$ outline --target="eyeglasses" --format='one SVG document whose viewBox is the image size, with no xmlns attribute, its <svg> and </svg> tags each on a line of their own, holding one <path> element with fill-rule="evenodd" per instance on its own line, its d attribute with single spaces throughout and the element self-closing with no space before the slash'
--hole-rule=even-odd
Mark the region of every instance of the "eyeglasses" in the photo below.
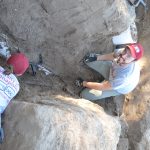
<svg viewBox="0 0 150 150">
<path fill-rule="evenodd" d="M 130 50 L 127 46 L 119 55 L 117 61 L 118 65 L 119 64 L 121 59 L 122 59 L 122 63 L 129 63 L 133 61 L 134 59 L 131 54 Z"/>
</svg>

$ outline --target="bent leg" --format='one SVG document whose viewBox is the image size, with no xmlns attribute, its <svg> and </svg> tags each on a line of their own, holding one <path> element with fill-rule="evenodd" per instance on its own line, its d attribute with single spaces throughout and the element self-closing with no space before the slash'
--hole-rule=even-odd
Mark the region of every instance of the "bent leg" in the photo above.
<svg viewBox="0 0 150 150">
<path fill-rule="evenodd" d="M 109 75 L 111 64 L 111 62 L 109 61 L 93 61 L 95 62 L 86 63 L 89 67 L 93 69 L 102 75 L 104 78 L 108 80 L 109 79 Z"/>
<path fill-rule="evenodd" d="M 92 100 L 90 101 L 98 100 L 109 97 L 114 96 L 121 95 L 121 94 L 114 90 L 101 91 L 99 90 L 89 89 L 88 88 L 84 89 L 81 93 L 81 97 L 85 99 Z"/>
</svg>

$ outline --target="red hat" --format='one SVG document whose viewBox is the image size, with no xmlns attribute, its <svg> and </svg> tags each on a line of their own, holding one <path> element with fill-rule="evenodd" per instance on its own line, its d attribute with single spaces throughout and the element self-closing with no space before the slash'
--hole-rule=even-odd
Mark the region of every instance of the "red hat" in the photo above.
<svg viewBox="0 0 150 150">
<path fill-rule="evenodd" d="M 26 57 L 24 53 L 14 53 L 16 54 L 12 54 L 7 61 L 8 66 L 9 65 L 12 65 L 13 67 L 13 73 L 17 75 L 17 76 L 21 76 L 26 70 L 29 66 L 29 62 L 27 57 Z"/>
<path fill-rule="evenodd" d="M 137 60 L 138 60 L 143 56 L 144 50 L 141 44 L 137 43 L 129 45 L 126 46 L 130 49 L 132 57 L 136 59 Z"/>
</svg>

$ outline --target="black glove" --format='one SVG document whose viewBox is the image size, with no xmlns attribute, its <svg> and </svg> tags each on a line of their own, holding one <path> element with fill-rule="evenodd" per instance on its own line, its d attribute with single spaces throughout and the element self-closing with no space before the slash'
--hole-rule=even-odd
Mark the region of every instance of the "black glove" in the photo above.
<svg viewBox="0 0 150 150">
<path fill-rule="evenodd" d="M 97 60 L 97 54 L 93 53 L 89 53 L 91 54 L 87 54 L 84 58 L 84 63 L 87 63 L 92 62 Z"/>
<path fill-rule="evenodd" d="M 75 85 L 78 87 L 83 87 L 83 81 L 85 81 L 81 78 L 77 78 L 75 82 Z"/>
</svg>

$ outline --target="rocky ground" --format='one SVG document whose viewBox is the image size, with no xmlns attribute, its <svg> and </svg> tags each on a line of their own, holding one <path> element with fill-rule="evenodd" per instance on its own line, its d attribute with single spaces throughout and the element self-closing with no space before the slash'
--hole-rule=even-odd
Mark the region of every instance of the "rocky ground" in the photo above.
<svg viewBox="0 0 150 150">
<path fill-rule="evenodd" d="M 58 96 L 78 98 L 79 89 L 74 86 L 74 82 L 77 77 L 81 76 L 85 79 L 95 81 L 102 77 L 88 68 L 82 63 L 82 59 L 85 54 L 89 52 L 106 53 L 113 51 L 112 37 L 118 34 L 126 29 L 130 23 L 134 20 L 135 16 L 134 12 L 125 0 L 120 1 L 116 0 L 115 1 L 109 0 L 100 1 L 96 0 L 92 1 L 87 0 L 83 1 L 82 0 L 61 2 L 57 0 L 53 1 L 43 0 L 45 1 L 38 0 L 28 1 L 19 0 L 18 2 L 14 0 L 0 0 L 0 31 L 7 36 L 9 44 L 13 51 L 19 48 L 22 51 L 24 51 L 32 62 L 38 62 L 39 54 L 42 54 L 44 66 L 53 72 L 53 75 L 46 76 L 43 72 L 38 71 L 35 77 L 31 73 L 31 69 L 22 77 L 19 78 L 21 89 L 14 101 L 34 103 L 39 103 L 43 100 L 51 98 L 52 99 Z M 142 149 L 148 145 L 143 142 L 149 132 L 150 124 L 149 111 L 150 103 L 149 92 L 150 88 L 149 77 L 149 65 L 150 27 L 150 10 L 145 12 L 143 7 L 141 4 L 136 10 L 136 24 L 138 28 L 138 35 L 140 43 L 144 46 L 145 50 L 144 58 L 139 62 L 141 66 L 141 79 L 137 88 L 131 93 L 124 96 L 113 98 L 108 98 L 99 102 L 99 101 L 93 102 L 103 107 L 106 113 L 114 117 L 118 116 L 121 120 L 122 128 L 118 150 L 129 149 L 133 150 Z M 9 148 L 4 146 L 5 150 L 9 150 Z M 148 6 L 149 8 L 150 4 L 147 1 Z M 15 109 L 16 105 L 12 108 Z"/>
</svg>

